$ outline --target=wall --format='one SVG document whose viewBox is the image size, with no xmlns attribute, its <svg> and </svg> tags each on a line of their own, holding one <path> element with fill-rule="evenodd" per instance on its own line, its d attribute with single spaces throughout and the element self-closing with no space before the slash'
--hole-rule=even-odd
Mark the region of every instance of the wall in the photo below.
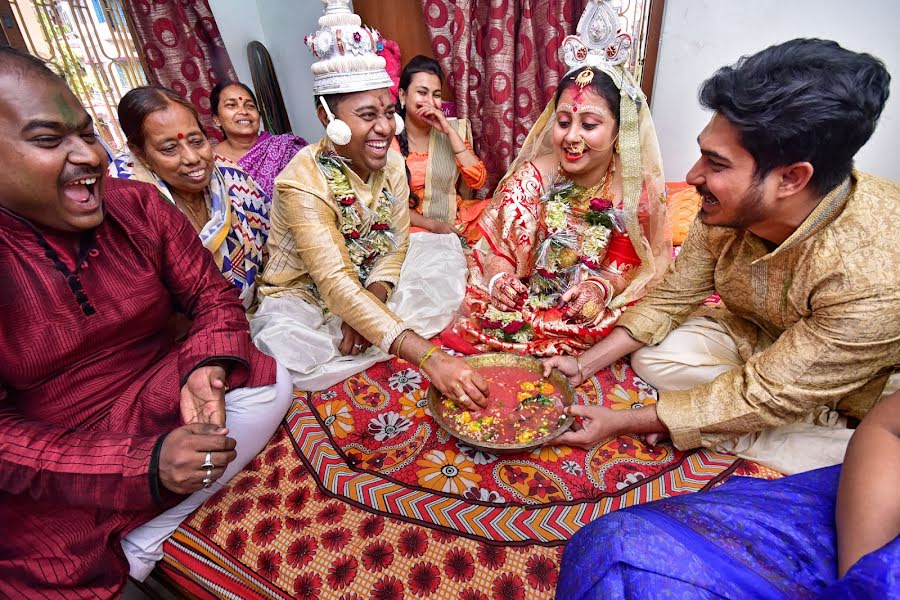
<svg viewBox="0 0 900 600">
<path fill-rule="evenodd" d="M 697 92 L 701 83 L 719 67 L 736 61 L 741 55 L 751 54 L 772 44 L 799 37 L 816 37 L 833 39 L 848 49 L 867 52 L 883 60 L 894 77 L 893 91 L 874 135 L 857 156 L 857 165 L 863 170 L 900 181 L 900 161 L 897 157 L 900 122 L 900 47 L 896 27 L 900 20 L 900 3 L 888 0 L 849 3 L 843 0 L 745 0 L 741 2 L 713 0 L 669 0 L 666 4 L 659 58 L 651 108 L 658 133 L 667 179 L 681 181 L 698 156 L 696 137 L 709 119 L 709 113 L 701 109 L 697 101 Z"/>
<path fill-rule="evenodd" d="M 318 18 L 322 15 L 323 5 L 319 0 L 210 0 L 210 4 L 231 59 L 242 82 L 252 85 L 246 54 L 246 46 L 250 41 L 257 40 L 263 43 L 270 53 L 278 78 L 293 131 L 311 141 L 317 141 L 325 133 L 313 110 L 311 66 L 314 58 L 303 41 L 306 34 L 314 32 L 318 27 Z"/>
<path fill-rule="evenodd" d="M 264 41 L 264 34 L 256 2 L 245 0 L 210 0 L 209 3 L 230 58 L 240 81 L 253 88 L 253 84 L 246 52 L 247 45 L 253 40 Z"/>
<path fill-rule="evenodd" d="M 316 141 L 324 135 L 324 130 L 315 114 L 312 92 L 312 76 L 310 68 L 315 59 L 304 42 L 304 37 L 318 29 L 318 20 L 323 11 L 322 1 L 300 0 L 257 0 L 260 17 L 266 37 L 265 44 L 269 51 L 276 71 L 294 132 L 311 142 Z"/>
<path fill-rule="evenodd" d="M 397 42 L 401 50 L 400 69 L 417 55 L 434 57 L 433 51 L 424 18 L 421 0 L 391 0 L 390 4 L 382 0 L 355 0 L 353 6 L 365 24 L 378 30 L 385 38 Z M 452 100 L 453 96 L 444 77 L 443 92 L 445 112 L 452 106 L 452 112 L 447 114 L 455 114 L 455 104 Z"/>
</svg>

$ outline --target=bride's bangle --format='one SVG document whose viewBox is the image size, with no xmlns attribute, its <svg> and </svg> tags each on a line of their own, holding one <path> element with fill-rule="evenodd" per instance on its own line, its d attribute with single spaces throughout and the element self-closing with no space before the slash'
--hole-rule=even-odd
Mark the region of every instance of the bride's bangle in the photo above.
<svg viewBox="0 0 900 600">
<path fill-rule="evenodd" d="M 615 290 L 611 283 L 604 279 L 592 277 L 585 279 L 583 283 L 593 284 L 598 289 L 606 295 L 605 301 L 603 304 L 604 308 L 609 305 L 615 294 Z"/>
</svg>

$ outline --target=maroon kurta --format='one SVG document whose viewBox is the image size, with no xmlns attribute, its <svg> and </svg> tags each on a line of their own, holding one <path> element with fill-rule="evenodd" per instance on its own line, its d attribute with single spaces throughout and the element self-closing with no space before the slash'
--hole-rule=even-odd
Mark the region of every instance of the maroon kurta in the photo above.
<svg viewBox="0 0 900 600">
<path fill-rule="evenodd" d="M 126 533 L 181 498 L 169 493 L 155 494 L 154 448 L 161 435 L 181 425 L 179 406 L 180 388 L 192 370 L 210 360 L 230 361 L 229 386 L 254 387 L 275 382 L 275 363 L 252 346 L 244 312 L 235 289 L 224 279 L 187 220 L 176 208 L 161 200 L 152 186 L 107 178 L 104 200 L 105 219 L 98 229 L 82 236 L 82 251 L 76 256 L 71 235 L 37 228 L 0 208 L 0 597 L 96 598 L 114 596 L 125 582 L 128 567 L 118 543 Z M 186 341 L 174 345 L 167 324 L 177 307 L 194 321 Z"/>
</svg>

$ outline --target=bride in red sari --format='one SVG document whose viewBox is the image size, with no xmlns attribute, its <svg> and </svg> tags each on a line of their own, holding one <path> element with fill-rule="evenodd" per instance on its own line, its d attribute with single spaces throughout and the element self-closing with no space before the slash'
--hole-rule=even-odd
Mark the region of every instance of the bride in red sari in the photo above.
<svg viewBox="0 0 900 600">
<path fill-rule="evenodd" d="M 570 35 L 564 46 L 569 65 L 576 64 L 563 78 L 554 97 L 534 127 L 478 225 L 484 237 L 473 251 L 463 317 L 444 333 L 445 342 L 464 352 L 502 351 L 533 355 L 579 354 L 610 332 L 622 312 L 660 279 L 671 261 L 671 239 L 665 202 L 664 179 L 655 131 L 645 100 L 633 78 L 620 66 L 587 59 L 579 38 Z"/>
</svg>

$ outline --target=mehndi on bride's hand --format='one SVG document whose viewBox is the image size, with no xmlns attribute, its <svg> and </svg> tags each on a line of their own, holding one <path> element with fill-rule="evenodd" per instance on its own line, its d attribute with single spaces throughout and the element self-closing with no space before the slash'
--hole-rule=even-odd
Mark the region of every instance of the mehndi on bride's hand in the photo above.
<svg viewBox="0 0 900 600">
<path fill-rule="evenodd" d="M 518 309 L 527 297 L 528 290 L 522 282 L 512 273 L 505 273 L 494 280 L 490 290 L 491 302 L 495 307 L 503 311 L 514 311 Z"/>
<path fill-rule="evenodd" d="M 573 286 L 563 294 L 562 299 L 566 305 L 565 316 L 576 323 L 594 326 L 601 321 L 606 311 L 606 307 L 611 299 L 613 294 L 612 285 L 603 280 L 591 278 Z"/>
</svg>

